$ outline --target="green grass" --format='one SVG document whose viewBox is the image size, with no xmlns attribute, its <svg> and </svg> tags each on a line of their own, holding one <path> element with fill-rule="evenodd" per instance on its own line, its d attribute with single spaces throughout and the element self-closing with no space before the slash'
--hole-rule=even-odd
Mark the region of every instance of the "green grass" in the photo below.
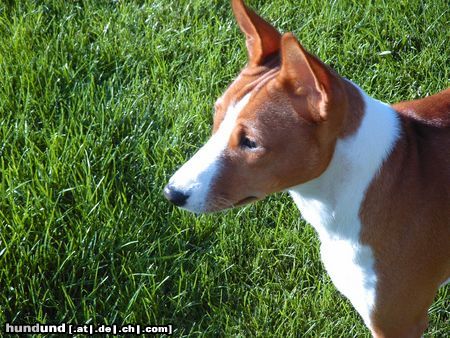
<svg viewBox="0 0 450 338">
<path fill-rule="evenodd" d="M 174 324 L 177 336 L 344 337 L 369 335 L 352 306 L 335 290 L 320 261 L 316 235 L 287 196 L 279 194 L 248 207 L 219 214 L 198 217 L 168 205 L 160 191 L 172 173 L 209 137 L 213 103 L 246 61 L 245 41 L 235 25 L 228 1 L 198 0 L 162 1 L 116 1 L 13 0 L 0 2 L 0 322 L 31 323 L 37 322 Z M 448 1 L 275 1 L 250 1 L 251 5 L 284 31 L 294 31 L 305 46 L 373 96 L 387 102 L 421 97 L 449 86 L 449 14 Z M 427 337 L 444 337 L 450 326 L 450 291 L 442 287 L 431 310 Z"/>
</svg>

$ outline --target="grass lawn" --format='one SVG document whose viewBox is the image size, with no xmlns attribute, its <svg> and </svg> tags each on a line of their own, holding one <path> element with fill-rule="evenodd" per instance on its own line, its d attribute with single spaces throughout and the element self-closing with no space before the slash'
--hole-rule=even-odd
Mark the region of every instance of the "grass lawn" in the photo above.
<svg viewBox="0 0 450 338">
<path fill-rule="evenodd" d="M 120 1 L 8 0 L 0 3 L 0 331 L 6 322 L 22 323 L 173 324 L 176 336 L 357 337 L 370 335 L 353 308 L 335 289 L 320 262 L 317 236 L 285 194 L 278 194 L 254 205 L 214 215 L 196 216 L 170 206 L 160 192 L 170 176 L 209 137 L 213 102 L 246 62 L 245 42 L 233 19 L 229 2 L 208 0 L 151 1 Z M 450 13 L 447 1 L 293 1 L 248 1 L 282 31 L 293 31 L 307 48 L 379 100 L 389 102 L 420 97 L 448 87 L 450 75 Z M 431 310 L 427 337 L 445 337 L 450 328 L 450 287 L 441 288 Z"/>
</svg>

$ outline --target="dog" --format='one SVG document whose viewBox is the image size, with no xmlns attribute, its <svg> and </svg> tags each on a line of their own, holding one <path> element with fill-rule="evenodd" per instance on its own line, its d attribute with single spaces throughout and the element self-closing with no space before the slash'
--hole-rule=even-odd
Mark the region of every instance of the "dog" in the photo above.
<svg viewBox="0 0 450 338">
<path fill-rule="evenodd" d="M 165 197 L 174 204 L 195 213 L 213 212 L 247 204 L 275 192 L 288 191 L 304 217 L 315 229 L 321 241 L 321 259 L 336 288 L 349 299 L 374 337 L 420 337 L 428 325 L 427 311 L 439 287 L 450 279 L 450 89 L 419 100 L 401 102 L 390 106 L 372 98 L 356 85 L 339 75 L 303 47 L 292 33 L 281 34 L 240 0 L 232 0 L 232 6 L 238 25 L 246 37 L 249 62 L 216 103 L 212 136 L 202 148 L 172 176 L 164 190 Z"/>
</svg>

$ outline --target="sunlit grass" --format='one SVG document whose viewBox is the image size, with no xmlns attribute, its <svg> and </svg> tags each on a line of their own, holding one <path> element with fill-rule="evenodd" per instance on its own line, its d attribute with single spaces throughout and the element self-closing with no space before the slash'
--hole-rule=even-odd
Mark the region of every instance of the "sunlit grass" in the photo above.
<svg viewBox="0 0 450 338">
<path fill-rule="evenodd" d="M 246 62 L 245 43 L 233 20 L 228 1 L 27 1 L 0 2 L 0 267 L 0 322 L 32 323 L 36 322 L 173 324 L 177 336 L 315 336 L 329 337 L 368 336 L 368 332 L 348 302 L 336 291 L 320 263 L 317 238 L 288 197 L 280 194 L 251 206 L 221 214 L 197 217 L 169 206 L 160 193 L 171 173 L 195 152 L 210 134 L 213 102 Z M 249 1 L 283 31 L 293 31 L 306 47 L 375 97 L 388 102 L 424 96 L 449 86 L 449 10 L 447 1 L 356 2 L 352 1 L 276 1 Z M 449 330 L 449 287 L 442 289 L 430 312 L 429 337 L 442 337 Z"/>
</svg>

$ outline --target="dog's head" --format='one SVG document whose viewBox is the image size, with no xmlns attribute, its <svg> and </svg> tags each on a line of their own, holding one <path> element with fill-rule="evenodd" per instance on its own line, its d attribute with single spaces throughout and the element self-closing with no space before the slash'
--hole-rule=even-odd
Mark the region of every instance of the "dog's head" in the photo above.
<svg viewBox="0 0 450 338">
<path fill-rule="evenodd" d="M 172 176 L 164 191 L 165 196 L 176 205 L 197 213 L 217 211 L 261 199 L 268 195 L 308 181 L 317 177 L 325 170 L 332 156 L 337 138 L 342 129 L 347 101 L 343 92 L 343 80 L 315 57 L 304 50 L 292 33 L 282 35 L 272 26 L 250 9 L 240 0 L 232 0 L 232 7 L 241 31 L 245 34 L 249 58 L 248 63 L 235 80 L 215 104 L 213 134 L 206 144 Z"/>
</svg>

